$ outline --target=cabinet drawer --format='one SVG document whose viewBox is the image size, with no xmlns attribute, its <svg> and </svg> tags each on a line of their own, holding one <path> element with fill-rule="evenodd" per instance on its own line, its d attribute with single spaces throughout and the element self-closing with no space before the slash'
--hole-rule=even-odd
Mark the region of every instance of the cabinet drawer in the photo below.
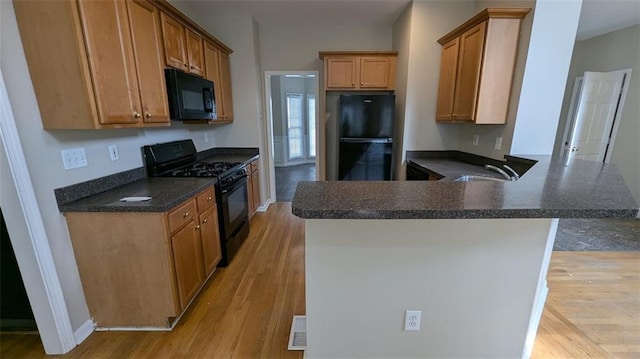
<svg viewBox="0 0 640 359">
<path fill-rule="evenodd" d="M 196 218 L 197 212 L 196 204 L 195 200 L 191 199 L 170 212 L 168 213 L 169 229 L 171 233 L 172 233 L 181 228 L 185 224 L 190 221 Z"/>
<path fill-rule="evenodd" d="M 197 206 L 199 213 L 203 212 L 214 205 L 215 203 L 215 196 L 213 188 L 211 188 L 204 191 L 200 194 L 197 197 Z"/>
</svg>

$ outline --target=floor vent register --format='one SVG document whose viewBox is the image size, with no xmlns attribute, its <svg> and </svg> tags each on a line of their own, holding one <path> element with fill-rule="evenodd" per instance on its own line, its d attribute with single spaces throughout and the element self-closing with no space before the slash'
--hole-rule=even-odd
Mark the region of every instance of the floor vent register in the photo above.
<svg viewBox="0 0 640 359">
<path fill-rule="evenodd" d="M 288 350 L 306 350 L 306 342 L 307 344 L 306 335 L 306 316 L 302 315 L 294 315 L 293 317 L 289 339 Z"/>
</svg>

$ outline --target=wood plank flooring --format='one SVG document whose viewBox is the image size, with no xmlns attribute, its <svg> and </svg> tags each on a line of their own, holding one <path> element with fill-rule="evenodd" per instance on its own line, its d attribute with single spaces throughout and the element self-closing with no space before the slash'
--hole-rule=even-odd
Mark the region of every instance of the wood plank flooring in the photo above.
<svg viewBox="0 0 640 359">
<path fill-rule="evenodd" d="M 251 223 L 250 236 L 229 267 L 217 271 L 172 332 L 95 332 L 84 342 L 62 358 L 302 358 L 302 352 L 286 351 L 292 315 L 305 314 L 304 299 L 304 222 L 292 215 L 290 203 L 276 203 L 270 207 L 267 213 L 257 213 Z M 548 279 L 550 291 L 534 348 L 533 358 L 640 358 L 640 292 L 640 252 L 553 252 Z M 46 358 L 37 334 L 0 334 L 0 358 Z"/>
</svg>

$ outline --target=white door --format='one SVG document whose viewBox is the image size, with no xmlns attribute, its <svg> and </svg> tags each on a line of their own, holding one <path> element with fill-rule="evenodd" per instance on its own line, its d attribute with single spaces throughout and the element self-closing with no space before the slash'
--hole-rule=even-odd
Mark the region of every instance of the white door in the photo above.
<svg viewBox="0 0 640 359">
<path fill-rule="evenodd" d="M 569 158 L 573 158 L 603 162 L 612 131 L 613 124 L 622 90 L 624 73 L 619 71 L 606 73 L 594 72 L 585 72 L 583 79 L 583 84 L 579 99 L 574 123 L 567 149 Z"/>
</svg>

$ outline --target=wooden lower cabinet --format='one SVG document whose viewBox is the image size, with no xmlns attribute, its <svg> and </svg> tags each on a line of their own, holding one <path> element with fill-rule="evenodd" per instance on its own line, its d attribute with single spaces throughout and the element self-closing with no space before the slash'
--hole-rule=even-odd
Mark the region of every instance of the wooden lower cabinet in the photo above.
<svg viewBox="0 0 640 359">
<path fill-rule="evenodd" d="M 84 291 L 91 317 L 99 328 L 170 328 L 175 320 L 185 309 L 204 284 L 221 258 L 214 190 L 210 188 L 191 198 L 168 212 L 70 212 L 65 214 Z"/>
<path fill-rule="evenodd" d="M 171 238 L 174 264 L 175 268 L 175 279 L 178 291 L 181 310 L 184 309 L 198 291 L 204 280 L 205 276 L 204 271 L 202 242 L 199 231 L 201 226 L 194 221 L 190 221 L 187 225 L 177 232 Z"/>
<path fill-rule="evenodd" d="M 249 173 L 247 186 L 248 192 L 248 214 L 250 219 L 253 217 L 261 203 L 260 198 L 260 184 L 259 167 L 259 163 L 258 159 L 254 159 L 247 167 Z"/>
</svg>

